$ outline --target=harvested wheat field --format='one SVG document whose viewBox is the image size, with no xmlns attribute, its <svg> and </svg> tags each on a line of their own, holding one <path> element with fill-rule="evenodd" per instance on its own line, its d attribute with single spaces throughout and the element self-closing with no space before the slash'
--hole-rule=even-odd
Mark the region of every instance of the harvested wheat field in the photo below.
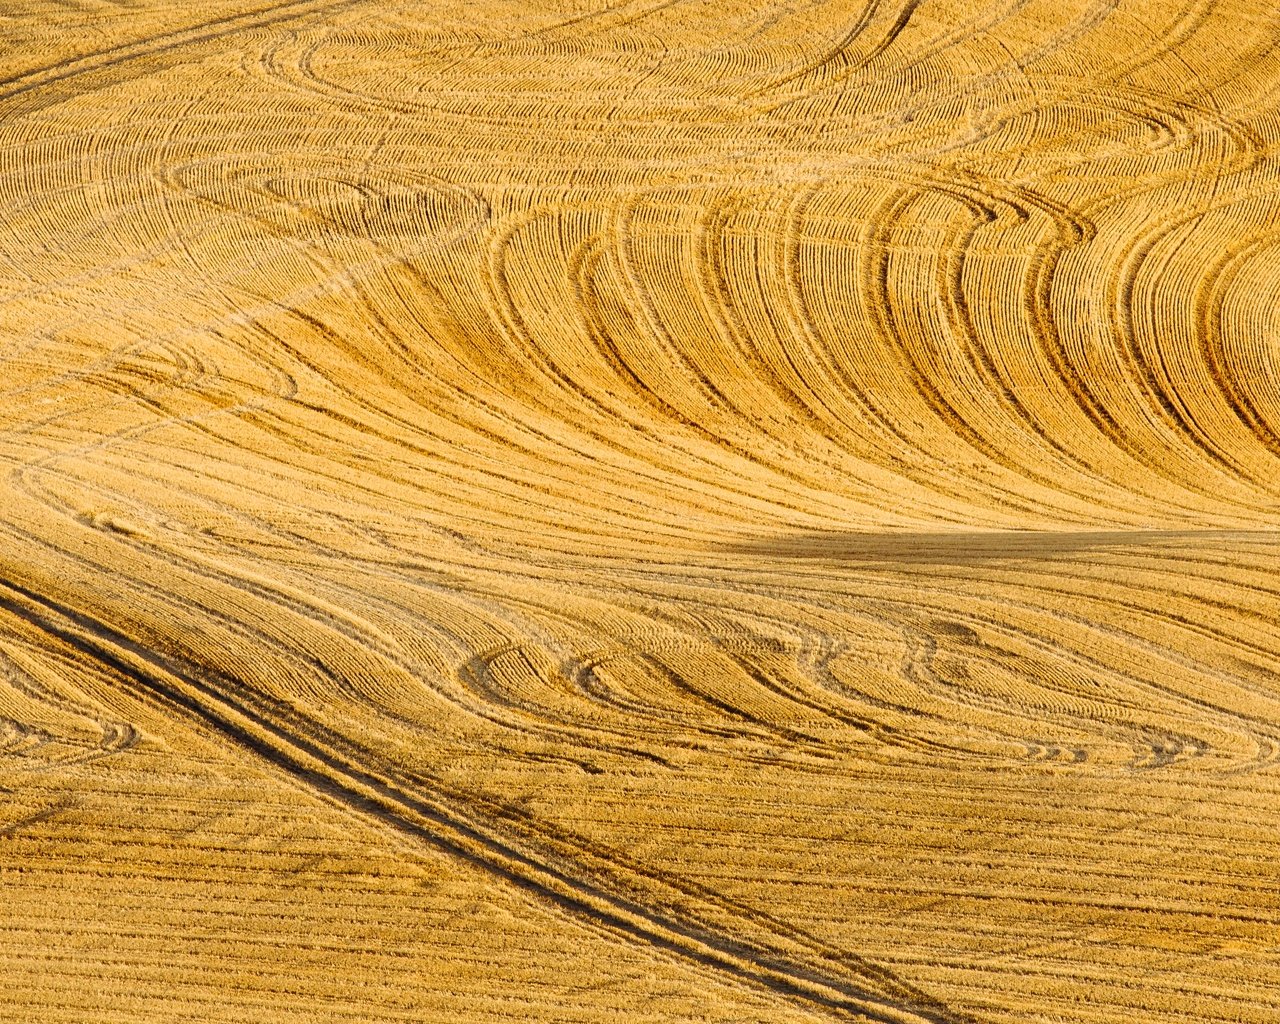
<svg viewBox="0 0 1280 1024">
<path fill-rule="evenodd" d="M 402 0 L 23 0 L 0 14 L 0 1021 L 38 1024 L 876 1022 L 880 1024 L 1262 1024 L 1280 1021 L 1280 10 L 1267 0 Z"/>
</svg>

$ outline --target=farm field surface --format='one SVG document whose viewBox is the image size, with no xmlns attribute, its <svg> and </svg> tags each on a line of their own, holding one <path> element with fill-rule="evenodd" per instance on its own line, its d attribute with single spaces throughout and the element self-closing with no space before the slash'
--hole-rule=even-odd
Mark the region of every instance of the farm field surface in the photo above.
<svg viewBox="0 0 1280 1024">
<path fill-rule="evenodd" d="M 25 0 L 0 6 L 0 1021 L 4 1024 L 502 1024 L 822 1024 L 1273 1024 L 1280 1021 L 1280 8 L 1259 0 L 349 0 Z"/>
</svg>

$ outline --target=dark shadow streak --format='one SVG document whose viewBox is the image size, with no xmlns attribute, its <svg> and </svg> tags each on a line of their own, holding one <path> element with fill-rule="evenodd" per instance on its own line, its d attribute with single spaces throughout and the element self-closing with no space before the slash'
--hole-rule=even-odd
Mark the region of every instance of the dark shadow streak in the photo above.
<svg viewBox="0 0 1280 1024">
<path fill-rule="evenodd" d="M 1122 553 L 1150 550 L 1176 557 L 1181 552 L 1192 558 L 1208 550 L 1229 551 L 1242 546 L 1267 545 L 1280 548 L 1280 531 L 1197 530 L 1134 530 L 1130 531 L 976 531 L 896 533 L 810 532 L 760 538 L 726 544 L 722 550 L 760 558 L 885 565 L 935 564 L 957 566 L 1005 560 L 1017 562 L 1049 560 L 1109 552 Z"/>
</svg>

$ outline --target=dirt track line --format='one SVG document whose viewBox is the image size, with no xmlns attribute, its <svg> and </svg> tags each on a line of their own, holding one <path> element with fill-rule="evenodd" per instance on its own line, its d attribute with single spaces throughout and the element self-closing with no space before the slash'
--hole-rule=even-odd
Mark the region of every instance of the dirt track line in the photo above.
<svg viewBox="0 0 1280 1024">
<path fill-rule="evenodd" d="M 651 907 L 613 890 L 606 878 L 597 882 L 513 847 L 492 823 L 472 820 L 427 796 L 416 794 L 359 763 L 300 734 L 230 692 L 238 684 L 231 678 L 218 678 L 179 656 L 153 653 L 109 625 L 6 578 L 0 581 L 0 607 L 121 676 L 138 696 L 184 713 L 240 748 L 247 750 L 311 791 L 349 810 L 487 871 L 538 900 L 596 928 L 646 944 L 738 984 L 769 993 L 833 1020 L 870 1021 L 880 1024 L 974 1024 L 972 1017 L 951 1009 L 880 968 L 873 968 L 863 985 L 817 965 L 810 965 L 764 942 L 736 936 L 722 928 Z M 306 729 L 306 720 L 291 709 L 290 716 Z M 858 974 L 857 969 L 842 964 L 844 975 Z M 328 731 L 317 722 L 315 732 L 322 736 Z M 377 765 L 377 755 L 368 756 L 367 763 Z"/>
<path fill-rule="evenodd" d="M 235 33 L 278 23 L 359 3 L 364 0 L 290 0 L 268 8 L 221 18 L 77 57 L 60 63 L 39 68 L 0 81 L 0 101 L 94 71 L 165 52 L 183 46 L 225 37 Z"/>
</svg>

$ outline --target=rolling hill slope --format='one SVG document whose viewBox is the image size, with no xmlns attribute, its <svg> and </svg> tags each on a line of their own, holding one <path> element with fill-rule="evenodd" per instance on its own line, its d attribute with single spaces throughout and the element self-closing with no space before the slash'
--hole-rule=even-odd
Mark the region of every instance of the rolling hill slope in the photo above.
<svg viewBox="0 0 1280 1024">
<path fill-rule="evenodd" d="M 472 5 L 364 0 L 180 3 L 37 0 L 0 21 L 0 1022 L 874 1021 L 886 1024 L 1269 1022 L 1280 1012 L 1280 186 L 1280 12 L 1251 0 L 715 0 L 486 0 Z"/>
</svg>

